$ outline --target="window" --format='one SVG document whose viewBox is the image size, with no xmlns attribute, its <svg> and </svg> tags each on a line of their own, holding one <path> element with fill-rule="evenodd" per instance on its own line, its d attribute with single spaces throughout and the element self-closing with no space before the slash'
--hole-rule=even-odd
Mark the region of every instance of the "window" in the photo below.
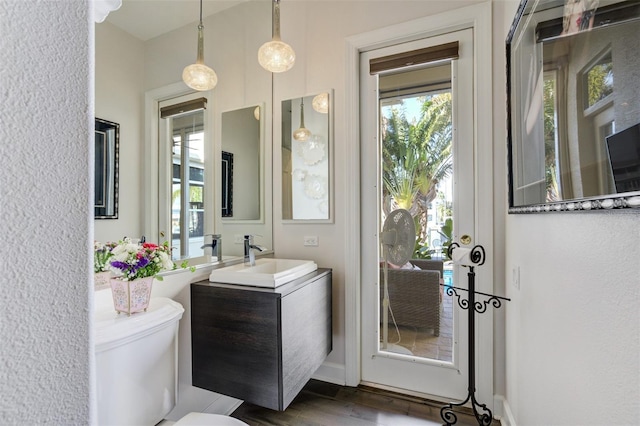
<svg viewBox="0 0 640 426">
<path fill-rule="evenodd" d="M 544 72 L 543 100 L 544 106 L 543 116 L 544 124 L 545 175 L 546 185 L 545 184 L 546 197 L 546 202 L 562 200 L 562 196 L 560 184 L 560 168 L 558 162 L 559 157 L 558 148 L 560 138 L 558 134 L 559 125 L 558 120 L 558 101 L 557 97 L 558 87 L 557 88 L 558 79 L 556 70 Z"/>
<path fill-rule="evenodd" d="M 589 109 L 600 103 L 613 93 L 613 84 L 614 80 L 613 69 L 613 63 L 610 51 L 601 57 L 583 73 L 583 77 L 584 99 L 585 103 L 584 108 Z"/>
</svg>

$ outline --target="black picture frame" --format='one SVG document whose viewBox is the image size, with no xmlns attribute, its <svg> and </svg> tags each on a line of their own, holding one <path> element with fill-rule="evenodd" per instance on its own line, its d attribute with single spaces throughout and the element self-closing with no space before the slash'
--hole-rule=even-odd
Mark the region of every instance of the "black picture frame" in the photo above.
<svg viewBox="0 0 640 426">
<path fill-rule="evenodd" d="M 222 203 L 222 217 L 233 217 L 233 153 L 222 151 L 221 171 Z"/>
<path fill-rule="evenodd" d="M 95 149 L 94 162 L 94 219 L 118 219 L 119 178 L 119 136 L 120 124 L 99 118 L 95 118 L 95 126 L 94 145 Z"/>
</svg>

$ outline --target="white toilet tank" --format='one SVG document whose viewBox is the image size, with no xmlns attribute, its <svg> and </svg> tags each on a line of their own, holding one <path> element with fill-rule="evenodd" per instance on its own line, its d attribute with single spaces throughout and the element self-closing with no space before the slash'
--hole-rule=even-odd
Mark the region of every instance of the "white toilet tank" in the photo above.
<svg viewBox="0 0 640 426">
<path fill-rule="evenodd" d="M 147 311 L 129 316 L 122 314 L 118 315 L 112 307 L 97 308 L 95 315 L 95 343 L 98 421 L 99 426 L 153 425 L 163 420 L 175 405 L 177 392 L 177 347 L 178 323 L 184 312 L 182 305 L 168 298 L 153 298 Z"/>
</svg>

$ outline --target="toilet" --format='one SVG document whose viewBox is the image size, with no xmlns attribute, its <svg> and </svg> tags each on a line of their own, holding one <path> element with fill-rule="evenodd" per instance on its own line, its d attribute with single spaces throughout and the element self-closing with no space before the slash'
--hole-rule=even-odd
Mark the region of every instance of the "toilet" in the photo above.
<svg viewBox="0 0 640 426">
<path fill-rule="evenodd" d="M 183 306 L 169 298 L 152 298 L 147 312 L 129 316 L 116 314 L 112 307 L 100 307 L 95 310 L 95 343 L 98 426 L 118 425 L 152 426 L 160 423 L 176 404 L 178 382 L 177 377 L 177 355 L 178 325 L 184 311 Z M 239 420 L 225 415 L 192 412 L 173 424 L 177 426 L 212 425 L 219 426 L 238 426 L 247 424 Z"/>
</svg>

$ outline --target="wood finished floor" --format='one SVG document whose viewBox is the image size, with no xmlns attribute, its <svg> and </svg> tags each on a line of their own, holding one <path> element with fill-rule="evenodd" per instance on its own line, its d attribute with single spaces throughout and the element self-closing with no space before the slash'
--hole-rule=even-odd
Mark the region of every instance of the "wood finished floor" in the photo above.
<svg viewBox="0 0 640 426">
<path fill-rule="evenodd" d="M 401 395 L 366 387 L 344 387 L 314 380 L 311 380 L 284 412 L 274 411 L 244 402 L 231 416 L 239 419 L 252 426 L 370 426 L 374 425 L 395 426 L 431 426 L 443 424 L 440 415 L 441 404 Z M 478 425 L 472 414 L 456 412 L 458 420 L 456 425 L 467 426 Z M 499 425 L 496 420 L 492 425 Z"/>
</svg>

